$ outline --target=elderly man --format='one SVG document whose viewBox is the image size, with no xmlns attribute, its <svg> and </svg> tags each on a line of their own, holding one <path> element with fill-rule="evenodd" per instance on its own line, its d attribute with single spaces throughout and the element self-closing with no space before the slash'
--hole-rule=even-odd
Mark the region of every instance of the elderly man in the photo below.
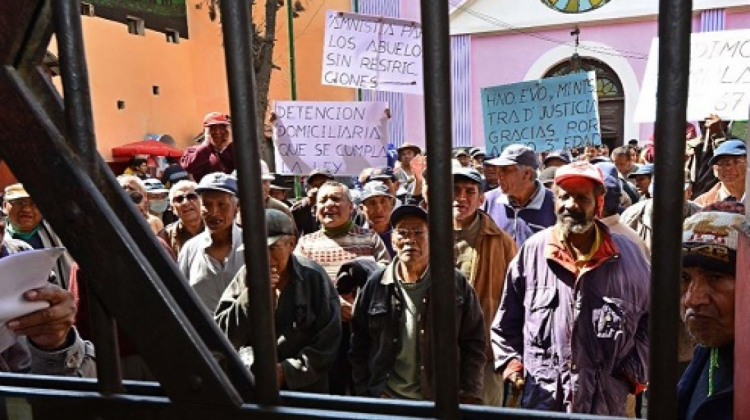
<svg viewBox="0 0 750 420">
<path fill-rule="evenodd" d="M 149 201 L 146 186 L 142 180 L 132 175 L 120 175 L 117 178 L 119 184 L 127 191 L 133 191 L 138 193 L 142 197 L 139 203 L 135 203 L 139 211 L 147 221 L 152 231 L 157 235 L 164 227 L 162 220 L 149 212 Z"/>
<path fill-rule="evenodd" d="M 314 169 L 308 176 L 306 182 L 306 196 L 295 203 L 291 210 L 298 234 L 301 235 L 317 231 L 320 227 L 316 217 L 315 205 L 317 193 L 320 186 L 326 182 L 334 179 L 332 173 L 326 169 Z"/>
<path fill-rule="evenodd" d="M 352 219 L 354 208 L 348 187 L 336 181 L 328 181 L 318 189 L 316 207 L 317 217 L 321 227 L 317 232 L 307 234 L 301 237 L 294 252 L 317 262 L 322 265 L 331 279 L 336 279 L 342 265 L 358 257 L 372 257 L 377 261 L 386 263 L 391 259 L 383 242 L 375 231 L 357 226 Z M 351 386 L 351 378 L 347 360 L 341 355 L 331 371 L 331 393 L 343 396 Z M 346 324 L 342 327 L 347 331 L 355 296 L 351 294 L 340 296 L 341 320 Z M 348 340 L 343 340 L 341 345 L 345 348 L 348 344 Z"/>
<path fill-rule="evenodd" d="M 545 188 L 537 178 L 537 170 L 539 166 L 539 161 L 535 153 L 531 148 L 521 145 L 510 145 L 502 152 L 500 157 L 486 162 L 497 167 L 499 188 L 487 193 L 483 210 L 488 213 L 499 227 L 510 234 L 519 246 L 531 235 L 555 223 L 554 204 L 554 198 L 552 192 Z"/>
<path fill-rule="evenodd" d="M 3 207 L 8 223 L 5 229 L 4 237 L 21 240 L 29 244 L 32 248 L 37 249 L 64 247 L 61 241 L 52 228 L 44 219 L 39 209 L 22 184 L 18 183 L 10 185 L 5 188 L 4 203 Z M 63 288 L 67 288 L 70 270 L 73 260 L 66 250 L 59 258 L 53 268 L 57 283 Z"/>
<path fill-rule="evenodd" d="M 719 182 L 712 188 L 695 199 L 695 203 L 701 206 L 706 206 L 718 201 L 745 201 L 745 182 L 747 170 L 746 144 L 740 140 L 727 140 L 717 147 L 713 155 L 708 162 Z"/>
<path fill-rule="evenodd" d="M 201 214 L 205 226 L 205 230 L 185 243 L 178 256 L 178 266 L 200 298 L 209 312 L 213 313 L 223 292 L 244 264 L 244 254 L 238 249 L 242 243 L 242 231 L 234 222 L 238 212 L 237 183 L 236 179 L 230 175 L 221 172 L 205 175 L 196 189 L 201 201 Z"/>
<path fill-rule="evenodd" d="M 200 213 L 200 198 L 196 192 L 197 183 L 191 181 L 183 180 L 176 183 L 169 191 L 169 200 L 173 212 L 178 220 L 165 227 L 158 235 L 165 240 L 176 255 L 179 255 L 180 251 L 186 242 L 204 230 L 203 220 Z"/>
<path fill-rule="evenodd" d="M 304 257 L 293 255 L 296 240 L 294 224 L 291 218 L 284 213 L 274 209 L 266 209 L 266 224 L 271 286 L 276 305 L 274 314 L 278 364 L 277 369 L 279 384 L 282 389 L 297 391 L 324 393 L 329 393 L 328 373 L 336 357 L 342 336 L 339 301 L 331 280 L 320 265 Z M 239 352 L 249 369 L 254 360 L 251 344 L 266 338 L 253 335 L 252 324 L 248 308 L 253 303 L 245 286 L 246 270 L 243 266 L 224 293 L 217 308 L 215 318 L 219 326 Z"/>
<path fill-rule="evenodd" d="M 649 285 L 650 267 L 642 252 L 633 243 L 622 236 L 610 233 L 596 218 L 601 209 L 605 188 L 601 171 L 587 162 L 580 161 L 559 168 L 555 180 L 557 224 L 526 241 L 509 268 L 502 302 L 491 331 L 496 369 L 517 388 L 524 388 L 521 407 L 542 410 L 625 416 L 627 393 L 639 393 L 647 382 Z"/>
<path fill-rule="evenodd" d="M 453 221 L 455 236 L 456 268 L 465 276 L 476 291 L 486 325 L 484 329 L 488 344 L 485 352 L 488 358 L 484 373 L 483 400 L 485 405 L 501 406 L 503 402 L 503 380 L 495 372 L 489 340 L 490 325 L 499 306 L 508 265 L 517 252 L 517 247 L 512 237 L 500 229 L 489 216 L 479 209 L 484 200 L 483 181 L 479 172 L 469 168 L 453 168 Z"/>
<path fill-rule="evenodd" d="M 679 419 L 700 420 L 704 419 L 723 420 L 733 419 L 734 388 L 733 383 L 735 326 L 735 287 L 739 228 L 743 221 L 742 215 L 730 213 L 709 211 L 699 213 L 685 220 L 683 236 L 683 261 L 681 307 L 681 315 L 689 333 L 697 342 L 693 359 L 684 374 L 678 386 Z"/>
<path fill-rule="evenodd" d="M 441 350 L 433 347 L 430 327 L 433 323 L 433 311 L 429 309 L 431 281 L 450 280 L 450 276 L 443 275 L 435 279 L 429 270 L 429 258 L 427 213 L 418 206 L 404 205 L 395 209 L 390 218 L 394 230 L 393 243 L 397 256 L 391 264 L 371 276 L 358 298 L 352 322 L 352 336 L 349 357 L 352 364 L 355 393 L 360 396 L 423 400 L 434 399 L 432 376 L 433 372 L 433 352 Z M 482 374 L 485 364 L 485 324 L 476 294 L 463 275 L 456 271 L 454 277 L 458 296 L 456 309 L 457 327 L 456 344 L 459 356 L 459 398 L 462 403 L 479 403 L 482 396 Z"/>
<path fill-rule="evenodd" d="M 464 148 L 461 148 L 455 151 L 455 157 L 458 162 L 460 167 L 467 168 L 471 166 L 471 158 L 470 154 L 468 150 Z"/>
<path fill-rule="evenodd" d="M 395 206 L 396 199 L 392 194 L 391 189 L 384 183 L 380 181 L 371 181 L 364 185 L 362 193 L 362 202 L 360 206 L 361 211 L 366 216 L 367 224 L 365 227 L 373 230 L 378 234 L 386 247 L 390 256 L 393 257 L 395 253 L 392 247 L 391 240 L 392 230 L 390 224 L 390 215 Z"/>
<path fill-rule="evenodd" d="M 218 112 L 210 112 L 203 119 L 204 133 L 204 140 L 200 145 L 188 147 L 181 159 L 181 164 L 186 171 L 192 175 L 198 183 L 205 175 L 216 172 L 230 173 L 235 170 L 234 147 L 231 136 L 229 116 Z"/>
</svg>

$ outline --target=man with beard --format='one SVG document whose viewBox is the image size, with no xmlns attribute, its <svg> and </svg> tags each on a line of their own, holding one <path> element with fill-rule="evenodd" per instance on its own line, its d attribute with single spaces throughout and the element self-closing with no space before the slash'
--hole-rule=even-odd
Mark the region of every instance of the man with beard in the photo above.
<svg viewBox="0 0 750 420">
<path fill-rule="evenodd" d="M 733 384 L 735 325 L 735 288 L 739 227 L 743 220 L 742 214 L 710 211 L 696 214 L 685 221 L 683 235 L 681 314 L 690 335 L 698 342 L 693 359 L 678 385 L 679 419 L 700 420 L 704 419 L 721 420 L 733 418 L 733 407 L 734 389 Z"/>
<path fill-rule="evenodd" d="M 583 160 L 559 168 L 555 178 L 555 194 L 556 224 L 526 241 L 510 265 L 500 308 L 492 326 L 491 335 L 496 369 L 517 388 L 524 388 L 521 404 L 524 408 L 605 415 L 625 416 L 627 393 L 640 393 L 647 383 L 649 286 L 650 266 L 643 254 L 633 242 L 618 234 L 611 233 L 596 217 L 603 208 L 605 189 L 602 171 Z"/>
</svg>

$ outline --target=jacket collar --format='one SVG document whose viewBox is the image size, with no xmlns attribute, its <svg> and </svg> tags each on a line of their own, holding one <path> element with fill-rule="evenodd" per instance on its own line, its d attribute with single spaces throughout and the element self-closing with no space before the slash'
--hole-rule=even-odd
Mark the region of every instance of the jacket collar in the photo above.
<svg viewBox="0 0 750 420">
<path fill-rule="evenodd" d="M 536 191 L 527 205 L 523 207 L 523 209 L 536 210 L 540 210 L 543 206 L 546 193 L 546 187 L 543 186 L 539 180 L 535 180 Z M 508 206 L 513 207 L 509 201 L 509 196 L 504 193 L 499 195 L 498 200 L 499 202 Z"/>
<path fill-rule="evenodd" d="M 560 238 L 562 237 L 560 228 L 556 223 L 553 228 L 548 230 L 549 239 L 544 251 L 545 258 L 556 262 L 569 271 L 577 275 L 587 271 L 590 271 L 598 267 L 608 260 L 619 255 L 619 251 L 609 231 L 602 222 L 595 220 L 595 226 L 601 236 L 601 245 L 591 258 L 590 263 L 585 269 L 579 270 L 576 265 L 573 256 L 568 252 L 567 248 Z"/>
</svg>

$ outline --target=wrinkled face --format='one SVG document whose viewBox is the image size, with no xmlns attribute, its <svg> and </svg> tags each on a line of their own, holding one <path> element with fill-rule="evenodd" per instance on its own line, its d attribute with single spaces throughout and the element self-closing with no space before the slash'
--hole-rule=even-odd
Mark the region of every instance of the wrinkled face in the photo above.
<svg viewBox="0 0 750 420">
<path fill-rule="evenodd" d="M 5 211 L 10 221 L 14 228 L 22 232 L 30 232 L 40 224 L 42 220 L 42 216 L 34 201 L 29 197 L 7 201 L 5 204 Z"/>
<path fill-rule="evenodd" d="M 464 221 L 473 219 L 477 211 L 484 201 L 484 195 L 481 190 L 480 186 L 476 183 L 471 181 L 460 178 L 454 181 L 454 186 L 453 215 L 454 221 Z"/>
<path fill-rule="evenodd" d="M 416 155 L 414 150 L 410 149 L 403 149 L 399 154 L 399 161 L 401 162 L 402 166 L 404 166 L 408 167 Z"/>
<path fill-rule="evenodd" d="M 392 197 L 382 196 L 374 196 L 368 198 L 362 202 L 361 208 L 367 219 L 370 228 L 379 233 L 386 232 L 390 227 L 389 217 L 395 205 L 395 201 Z"/>
<path fill-rule="evenodd" d="M 193 188 L 189 186 L 184 186 L 177 190 L 174 194 L 171 201 L 172 209 L 175 215 L 184 222 L 188 223 L 196 220 L 201 217 L 200 210 L 201 205 L 199 197 Z"/>
<path fill-rule="evenodd" d="M 528 171 L 517 165 L 511 165 L 507 166 L 498 166 L 497 169 L 499 186 L 504 193 L 510 196 L 516 196 L 523 191 L 523 188 L 532 182 Z"/>
<path fill-rule="evenodd" d="M 353 205 L 343 188 L 339 186 L 324 185 L 318 189 L 316 201 L 316 214 L 318 219 L 322 226 L 329 229 L 342 226 L 350 220 L 353 209 Z"/>
<path fill-rule="evenodd" d="M 721 156 L 713 166 L 714 174 L 721 182 L 732 183 L 744 182 L 747 170 L 747 161 L 746 156 Z"/>
<path fill-rule="evenodd" d="M 215 124 L 210 126 L 205 129 L 206 135 L 210 141 L 215 147 L 220 149 L 224 147 L 228 143 L 230 134 L 229 125 L 223 124 Z"/>
<path fill-rule="evenodd" d="M 629 155 L 617 155 L 614 159 L 614 163 L 616 167 L 620 174 L 628 174 L 631 170 L 633 166 L 633 161 Z"/>
<path fill-rule="evenodd" d="M 393 230 L 392 237 L 392 245 L 400 261 L 408 265 L 413 264 L 417 266 L 426 266 L 429 260 L 429 253 L 427 223 L 426 221 L 417 216 L 404 216 L 396 225 Z"/>
<path fill-rule="evenodd" d="M 639 194 L 646 195 L 648 192 L 649 187 L 651 183 L 651 177 L 647 175 L 638 175 L 634 177 L 634 183 Z"/>
<path fill-rule="evenodd" d="M 238 211 L 238 205 L 234 196 L 229 193 L 218 191 L 204 191 L 201 195 L 201 215 L 204 221 L 206 228 L 212 233 L 223 232 L 231 229 Z"/>
<path fill-rule="evenodd" d="M 593 181 L 583 180 L 578 181 L 567 181 L 556 186 L 556 204 L 557 224 L 561 227 L 564 234 L 579 234 L 584 233 L 591 229 L 594 223 L 595 217 L 598 212 L 598 206 L 594 191 L 594 186 Z"/>
<path fill-rule="evenodd" d="M 290 257 L 296 244 L 296 238 L 292 235 L 285 235 L 279 239 L 272 245 L 268 247 L 269 257 L 269 263 L 271 274 L 281 274 L 285 272 L 289 264 Z"/>
<path fill-rule="evenodd" d="M 735 288 L 735 277 L 732 275 L 709 270 L 697 267 L 684 267 L 682 273 L 681 314 L 688 331 L 698 343 L 711 347 L 719 347 L 734 340 Z"/>
</svg>

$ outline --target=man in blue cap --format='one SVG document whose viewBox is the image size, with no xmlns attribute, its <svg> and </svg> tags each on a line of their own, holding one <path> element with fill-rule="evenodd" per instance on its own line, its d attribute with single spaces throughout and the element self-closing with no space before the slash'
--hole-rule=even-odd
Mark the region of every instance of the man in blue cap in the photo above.
<svg viewBox="0 0 750 420">
<path fill-rule="evenodd" d="M 745 182 L 747 170 L 746 149 L 746 143 L 740 140 L 727 140 L 717 147 L 712 158 L 707 162 L 720 182 L 712 188 L 695 199 L 695 203 L 704 207 L 718 201 L 745 201 Z"/>
<path fill-rule="evenodd" d="M 244 263 L 244 254 L 238 250 L 242 242 L 242 231 L 235 223 L 240 201 L 236 196 L 237 192 L 237 181 L 233 176 L 220 172 L 204 175 L 195 191 L 201 196 L 201 215 L 204 222 L 205 230 L 185 243 L 178 257 L 178 266 L 200 298 L 209 312 L 213 313 L 222 294 Z"/>
<path fill-rule="evenodd" d="M 627 177 L 634 182 L 637 191 L 640 196 L 641 201 L 652 197 L 649 190 L 654 171 L 654 167 L 653 164 L 643 164 L 636 170 Z"/>
</svg>

